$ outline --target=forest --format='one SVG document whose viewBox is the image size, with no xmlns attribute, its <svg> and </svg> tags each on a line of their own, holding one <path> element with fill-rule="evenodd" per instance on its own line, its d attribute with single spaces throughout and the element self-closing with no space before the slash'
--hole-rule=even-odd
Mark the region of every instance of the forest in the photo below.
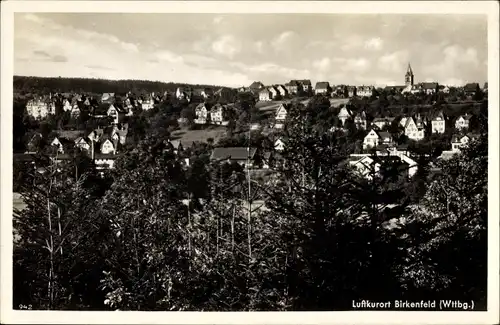
<svg viewBox="0 0 500 325">
<path fill-rule="evenodd" d="M 284 162 L 269 178 L 257 180 L 239 165 L 210 160 L 211 143 L 196 143 L 183 154 L 190 157 L 190 166 L 183 165 L 181 156 L 168 147 L 169 128 L 153 127 L 155 133 L 146 132 L 138 138 L 137 145 L 118 159 L 114 168 L 100 175 L 89 158 L 77 155 L 65 164 L 56 165 L 39 154 L 36 164 L 45 168 L 43 173 L 34 171 L 30 163 L 16 162 L 14 166 L 14 184 L 25 199 L 26 208 L 14 213 L 14 309 L 180 311 L 307 311 L 350 310 L 353 300 L 367 299 L 372 301 L 438 299 L 475 300 L 476 310 L 486 310 L 488 167 L 487 120 L 480 119 L 480 138 L 452 159 L 439 161 L 434 169 L 420 167 L 417 181 L 409 182 L 397 168 L 387 165 L 368 179 L 355 174 L 346 163 L 355 141 L 355 131 L 325 133 L 318 125 L 323 109 L 299 106 L 291 110 L 286 129 L 287 146 L 281 155 Z M 265 202 L 265 209 L 253 210 L 252 203 L 257 200 Z"/>
<path fill-rule="evenodd" d="M 142 93 L 160 92 L 162 93 L 166 91 L 175 92 L 178 87 L 184 87 L 203 88 L 207 87 L 212 88 L 217 87 L 213 85 L 190 85 L 179 83 L 142 80 L 116 80 L 83 78 L 66 78 L 19 76 L 14 76 L 13 84 L 14 92 L 23 95 L 27 94 L 46 95 L 50 93 L 64 93 L 68 92 L 101 94 L 104 93 L 111 93 L 124 94 L 130 91 L 137 94 Z"/>
</svg>

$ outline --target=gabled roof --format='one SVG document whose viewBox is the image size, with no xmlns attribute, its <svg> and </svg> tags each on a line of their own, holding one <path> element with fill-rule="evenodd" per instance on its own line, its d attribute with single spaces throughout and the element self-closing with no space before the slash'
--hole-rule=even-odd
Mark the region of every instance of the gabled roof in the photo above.
<svg viewBox="0 0 500 325">
<path fill-rule="evenodd" d="M 329 82 L 317 82 L 315 88 L 316 89 L 328 89 L 329 87 Z"/>
<path fill-rule="evenodd" d="M 475 90 L 479 89 L 479 84 L 477 83 L 468 83 L 464 86 L 464 90 L 467 91 L 477 91 Z"/>
<path fill-rule="evenodd" d="M 445 115 L 441 109 L 440 111 L 436 112 L 432 118 L 432 120 L 436 120 L 438 117 L 442 120 L 445 120 Z"/>
<path fill-rule="evenodd" d="M 457 120 L 461 118 L 466 119 L 464 120 L 469 120 L 473 118 L 473 115 L 469 114 L 463 114 L 465 115 L 460 115 L 457 119 Z"/>
<path fill-rule="evenodd" d="M 265 86 L 261 83 L 263 82 L 257 81 L 256 81 L 252 83 L 249 88 L 254 89 L 259 89 L 264 87 Z"/>
<path fill-rule="evenodd" d="M 84 133 L 83 131 L 77 130 L 66 130 L 62 131 L 59 131 L 57 137 L 61 139 L 62 138 L 64 138 L 70 140 L 74 140 L 83 135 Z"/>
<path fill-rule="evenodd" d="M 305 85 L 311 86 L 311 81 L 308 79 L 304 79 L 306 80 L 298 80 L 298 81 L 300 84 Z"/>
<path fill-rule="evenodd" d="M 248 158 L 252 159 L 256 152 L 257 148 L 249 148 L 250 150 L 248 151 L 247 147 L 229 147 L 225 148 L 219 147 L 214 149 L 210 158 L 210 159 L 215 160 L 222 159 L 241 160 L 245 160 Z"/>
<path fill-rule="evenodd" d="M 438 84 L 437 82 L 424 82 L 420 84 L 422 88 L 422 89 L 427 90 L 433 90 L 437 89 L 439 85 Z"/>
</svg>

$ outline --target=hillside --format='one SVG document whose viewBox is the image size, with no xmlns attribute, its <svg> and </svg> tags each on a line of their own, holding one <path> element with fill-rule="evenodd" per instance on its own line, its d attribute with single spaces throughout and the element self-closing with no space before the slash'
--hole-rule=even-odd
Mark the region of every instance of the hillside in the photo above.
<svg viewBox="0 0 500 325">
<path fill-rule="evenodd" d="M 207 87 L 214 88 L 221 88 L 221 86 L 211 85 L 193 85 L 178 83 L 141 80 L 113 80 L 101 79 L 79 78 L 65 78 L 14 76 L 13 81 L 14 93 L 32 93 L 45 94 L 57 92 L 75 92 L 98 93 L 112 92 L 117 93 L 125 93 L 129 91 L 136 92 L 166 92 L 164 91 L 174 92 L 179 87 L 184 87 L 203 88 Z"/>
</svg>

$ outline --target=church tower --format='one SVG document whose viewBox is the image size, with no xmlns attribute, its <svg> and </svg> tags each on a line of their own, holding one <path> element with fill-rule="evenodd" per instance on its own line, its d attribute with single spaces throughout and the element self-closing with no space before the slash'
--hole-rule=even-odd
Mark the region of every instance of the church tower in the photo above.
<svg viewBox="0 0 500 325">
<path fill-rule="evenodd" d="M 405 84 L 406 86 L 411 85 L 413 86 L 414 82 L 414 76 L 410 63 L 408 63 L 408 67 L 407 71 L 405 75 Z"/>
</svg>

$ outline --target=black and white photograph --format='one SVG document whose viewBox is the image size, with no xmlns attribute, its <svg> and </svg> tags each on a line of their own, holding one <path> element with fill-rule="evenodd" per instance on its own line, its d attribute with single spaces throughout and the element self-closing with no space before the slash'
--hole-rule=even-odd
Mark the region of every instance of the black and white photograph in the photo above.
<svg viewBox="0 0 500 325">
<path fill-rule="evenodd" d="M 353 322 L 424 323 L 417 315 L 430 312 L 454 315 L 452 323 L 496 323 L 498 319 L 498 33 L 498 2 L 443 2 L 443 10 L 425 12 L 425 4 L 406 3 L 408 11 L 392 12 L 385 6 L 403 6 L 403 2 L 371 4 L 342 2 L 313 2 L 308 6 L 287 2 L 146 2 L 70 2 L 58 9 L 58 1 L 47 2 L 47 7 L 21 1 L 2 2 L 2 71 L 2 148 L 2 274 L 2 304 L 3 322 L 42 322 L 41 315 L 55 321 L 58 312 L 66 313 L 65 322 L 108 322 L 103 318 L 86 319 L 89 311 L 120 318 L 120 323 L 154 322 L 150 312 L 175 312 L 177 324 L 190 312 L 273 312 L 273 324 L 286 315 L 282 323 L 333 323 L 337 314 L 297 314 L 277 312 L 349 312 Z M 233 314 L 235 324 L 250 324 L 253 313 Z M 156 314 L 159 322 L 171 322 L 169 314 Z M 198 323 L 218 320 L 199 315 Z M 9 50 L 4 51 L 5 35 L 9 35 Z M 123 311 L 141 312 L 130 318 Z M 415 315 L 398 321 L 403 314 Z"/>
</svg>

